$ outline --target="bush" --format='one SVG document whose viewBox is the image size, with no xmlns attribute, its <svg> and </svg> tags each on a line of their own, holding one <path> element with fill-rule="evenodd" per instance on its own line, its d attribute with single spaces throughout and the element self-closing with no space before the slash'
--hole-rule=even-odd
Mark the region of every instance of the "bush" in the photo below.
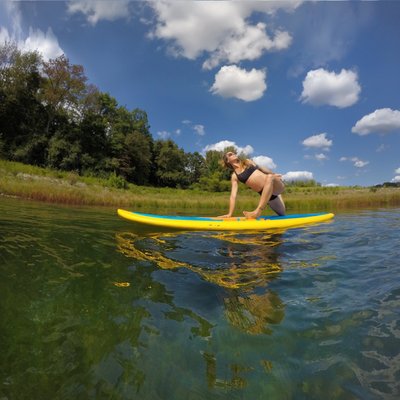
<svg viewBox="0 0 400 400">
<path fill-rule="evenodd" d="M 114 173 L 110 175 L 107 181 L 107 185 L 118 189 L 126 189 L 128 185 L 127 181 L 121 176 L 119 176 Z"/>
</svg>

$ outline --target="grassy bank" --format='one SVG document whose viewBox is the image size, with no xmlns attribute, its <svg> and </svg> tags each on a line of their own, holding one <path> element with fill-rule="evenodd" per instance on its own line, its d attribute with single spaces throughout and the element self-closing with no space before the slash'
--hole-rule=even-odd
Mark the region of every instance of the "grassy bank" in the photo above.
<svg viewBox="0 0 400 400">
<path fill-rule="evenodd" d="M 112 206 L 139 210 L 154 209 L 180 209 L 184 210 L 197 209 L 211 209 L 223 212 L 227 210 L 229 197 L 229 193 L 214 193 L 191 190 L 186 190 L 163 188 L 152 188 L 128 184 L 126 189 L 116 189 L 114 180 L 79 176 L 73 173 L 56 171 L 7 161 L 0 160 L 0 194 L 4 196 L 13 196 L 27 199 L 66 204 Z M 287 187 L 284 197 L 288 210 L 307 211 L 313 211 L 336 210 L 346 208 L 358 208 L 388 206 L 400 206 L 400 188 L 359 188 L 337 187 L 333 188 L 323 187 L 313 187 L 307 188 Z M 257 204 L 259 196 L 242 185 L 238 196 L 237 211 L 244 209 L 253 209 Z"/>
</svg>

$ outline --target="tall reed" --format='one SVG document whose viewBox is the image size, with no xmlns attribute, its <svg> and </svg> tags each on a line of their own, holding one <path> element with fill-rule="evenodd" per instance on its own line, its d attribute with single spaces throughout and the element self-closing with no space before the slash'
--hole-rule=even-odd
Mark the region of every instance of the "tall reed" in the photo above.
<svg viewBox="0 0 400 400">
<path fill-rule="evenodd" d="M 91 177 L 83 177 L 70 172 L 62 172 L 8 161 L 0 160 L 0 194 L 4 195 L 49 202 L 80 205 L 94 205 L 124 207 L 137 210 L 172 209 L 185 211 L 194 210 L 212 210 L 218 213 L 225 213 L 228 207 L 229 199 L 229 192 L 215 193 L 192 190 L 147 187 L 128 184 L 126 189 L 120 189 L 110 186 L 110 180 Z M 344 208 L 358 208 L 388 206 L 400 206 L 400 188 L 383 188 L 379 189 L 342 187 L 338 188 L 325 188 L 321 187 L 301 188 L 288 187 L 283 196 L 289 213 L 292 210 L 304 212 L 336 210 Z M 243 186 L 240 189 L 237 203 L 236 214 L 240 215 L 242 210 L 251 210 L 257 206 L 259 198 L 257 194 Z"/>
</svg>

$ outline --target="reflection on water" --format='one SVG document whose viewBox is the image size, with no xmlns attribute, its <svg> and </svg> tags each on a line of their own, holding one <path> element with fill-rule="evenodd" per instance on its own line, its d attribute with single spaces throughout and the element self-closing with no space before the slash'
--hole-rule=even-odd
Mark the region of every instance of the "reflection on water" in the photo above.
<svg viewBox="0 0 400 400">
<path fill-rule="evenodd" d="M 61 207 L 0 199 L 0 399 L 140 399 L 146 400 L 169 399 L 316 399 L 323 398 L 352 399 L 399 399 L 400 358 L 400 266 L 399 262 L 400 224 L 399 210 L 368 211 L 338 215 L 333 223 L 273 233 L 241 233 L 189 232 L 156 234 L 117 218 L 114 210 Z"/>
<path fill-rule="evenodd" d="M 266 235 L 262 238 L 250 236 L 240 238 L 226 234 L 206 236 L 206 238 L 218 239 L 226 243 L 225 247 L 220 246 L 215 250 L 222 259 L 222 263 L 209 263 L 205 266 L 196 265 L 196 256 L 191 263 L 178 260 L 168 256 L 164 253 L 178 250 L 179 246 L 185 246 L 187 242 L 185 236 L 182 242 L 178 241 L 183 235 L 174 233 L 146 236 L 142 236 L 129 232 L 115 234 L 118 248 L 122 254 L 137 260 L 154 262 L 159 268 L 168 269 L 185 268 L 199 275 L 207 281 L 229 289 L 253 290 L 256 286 L 263 286 L 278 273 L 282 270 L 278 260 L 278 254 L 273 248 L 278 246 L 281 240 L 279 235 Z M 234 247 L 235 244 L 242 244 L 246 245 L 246 251 L 242 251 L 240 247 Z M 190 250 L 186 246 L 184 251 Z"/>
<path fill-rule="evenodd" d="M 164 253 L 166 248 L 170 254 L 179 253 L 179 247 L 185 245 L 185 251 L 192 250 L 196 253 L 196 249 L 187 248 L 187 238 L 181 242 L 179 234 L 166 234 L 147 236 L 139 236 L 132 233 L 126 232 L 115 235 L 119 251 L 125 255 L 136 260 L 154 262 L 159 268 L 166 269 L 185 268 L 199 275 L 202 279 L 229 290 L 225 292 L 223 300 L 227 319 L 234 326 L 252 334 L 271 333 L 271 329 L 267 325 L 280 323 L 284 316 L 284 307 L 277 294 L 267 289 L 268 282 L 275 278 L 281 270 L 278 253 L 275 248 L 281 243 L 281 235 L 238 235 L 228 234 L 213 235 L 212 237 L 221 241 L 221 245 L 217 246 L 216 257 L 220 262 L 213 263 L 209 261 L 206 266 L 196 265 L 196 257 L 189 257 L 193 259 L 191 263 L 180 261 Z M 261 295 L 254 290 L 259 287 L 263 288 Z M 238 245 L 246 245 L 245 251 Z"/>
<path fill-rule="evenodd" d="M 158 234 L 142 236 L 128 232 L 116 233 L 116 240 L 119 251 L 126 256 L 141 261 L 148 261 L 155 264 L 162 269 L 177 269 L 184 268 L 196 274 L 206 281 L 225 289 L 220 295 L 224 307 L 226 320 L 234 327 L 248 334 L 255 335 L 272 333 L 272 326 L 280 323 L 284 318 L 284 305 L 276 292 L 268 289 L 268 283 L 282 271 L 277 250 L 282 241 L 282 234 L 235 234 L 231 233 L 209 234 L 196 233 L 183 235 L 178 233 Z M 229 365 L 229 379 L 218 377 L 217 370 L 218 355 L 214 353 L 204 351 L 203 356 L 205 363 L 208 388 L 240 389 L 247 386 L 247 379 L 242 375 L 249 372 L 254 368 L 237 363 Z M 206 243 L 213 239 L 215 263 L 208 257 L 208 263 L 202 266 L 201 259 L 202 248 L 190 247 L 191 242 L 195 247 L 202 238 Z M 265 369 L 272 370 L 272 365 L 271 361 L 260 360 L 260 364 Z M 184 247 L 186 257 L 191 259 L 191 263 L 179 260 L 179 255 Z M 202 330 L 212 340 L 210 330 Z M 189 239 L 194 236 L 194 242 Z"/>
</svg>

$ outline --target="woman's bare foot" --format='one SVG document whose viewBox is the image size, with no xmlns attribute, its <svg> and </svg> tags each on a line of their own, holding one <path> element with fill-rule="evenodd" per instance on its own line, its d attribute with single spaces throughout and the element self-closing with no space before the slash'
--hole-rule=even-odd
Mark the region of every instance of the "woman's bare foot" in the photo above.
<svg viewBox="0 0 400 400">
<path fill-rule="evenodd" d="M 261 214 L 261 210 L 255 210 L 251 212 L 245 211 L 243 213 L 246 218 L 253 219 L 258 218 Z"/>
</svg>

